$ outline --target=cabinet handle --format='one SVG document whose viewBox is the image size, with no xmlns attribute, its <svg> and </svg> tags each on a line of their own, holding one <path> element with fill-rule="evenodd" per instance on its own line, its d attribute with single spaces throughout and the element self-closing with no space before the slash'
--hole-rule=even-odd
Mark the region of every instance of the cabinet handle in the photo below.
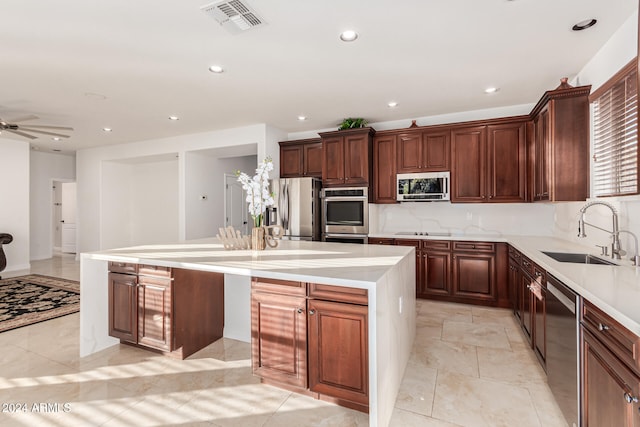
<svg viewBox="0 0 640 427">
<path fill-rule="evenodd" d="M 541 277 L 542 275 L 542 273 L 538 271 L 536 271 L 535 274 L 536 276 Z"/>
<path fill-rule="evenodd" d="M 298 308 L 297 311 L 298 314 L 301 314 L 305 311 L 301 308 Z"/>
<path fill-rule="evenodd" d="M 598 326 L 598 330 L 602 332 L 608 331 L 611 328 L 605 324 L 599 323 Z"/>
<path fill-rule="evenodd" d="M 626 392 L 624 394 L 624 398 L 627 403 L 638 403 L 639 399 L 637 397 L 633 396 Z"/>
<path fill-rule="evenodd" d="M 494 197 L 491 195 L 489 195 L 489 199 L 492 199 Z"/>
<path fill-rule="evenodd" d="M 532 265 L 528 262 L 526 261 L 523 261 L 523 266 L 524 264 L 527 268 L 528 267 Z"/>
<path fill-rule="evenodd" d="M 309 315 L 313 315 L 315 314 L 315 310 L 311 309 L 310 311 L 309 309 Z"/>
</svg>

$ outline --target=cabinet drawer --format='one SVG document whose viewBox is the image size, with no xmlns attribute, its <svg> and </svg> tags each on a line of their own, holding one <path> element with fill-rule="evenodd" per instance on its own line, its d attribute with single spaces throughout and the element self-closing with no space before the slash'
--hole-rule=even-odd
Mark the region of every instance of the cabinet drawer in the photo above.
<svg viewBox="0 0 640 427">
<path fill-rule="evenodd" d="M 534 265 L 535 265 L 530 259 L 523 255 L 522 254 L 521 261 L 521 269 L 526 272 L 531 276 L 533 277 L 534 275 Z"/>
<path fill-rule="evenodd" d="M 368 238 L 368 244 L 388 245 L 394 245 L 395 243 L 394 239 L 392 238 L 378 238 L 372 237 Z"/>
<path fill-rule="evenodd" d="M 640 359 L 637 354 L 640 344 L 640 338 L 589 302 L 585 300 L 583 306 L 581 314 L 581 323 L 624 363 L 632 369 L 638 374 L 640 374 Z"/>
<path fill-rule="evenodd" d="M 422 242 L 422 248 L 425 249 L 444 251 L 450 251 L 451 249 L 451 241 L 424 240 Z"/>
<path fill-rule="evenodd" d="M 365 289 L 345 287 L 310 283 L 308 289 L 308 296 L 314 299 L 330 301 L 350 303 L 364 305 L 368 305 L 368 291 Z"/>
<path fill-rule="evenodd" d="M 509 257 L 513 259 L 518 265 L 520 265 L 522 256 L 521 257 L 521 253 L 516 249 L 511 246 L 509 246 L 508 249 L 508 253 Z"/>
<path fill-rule="evenodd" d="M 138 274 L 142 276 L 147 276 L 167 278 L 171 278 L 171 268 L 169 267 L 156 266 L 152 265 L 140 264 L 138 267 Z"/>
<path fill-rule="evenodd" d="M 421 240 L 417 239 L 396 239 L 395 242 L 396 245 L 407 246 L 413 246 L 416 248 L 420 248 L 421 244 Z"/>
<path fill-rule="evenodd" d="M 259 278 L 252 278 L 252 292 L 256 291 L 261 292 L 278 294 L 296 296 L 306 296 L 306 284 L 302 282 L 290 281 L 273 279 Z"/>
<path fill-rule="evenodd" d="M 110 272 L 126 274 L 138 274 L 138 264 L 130 263 L 119 262 L 109 261 L 108 268 Z"/>
<path fill-rule="evenodd" d="M 485 242 L 460 241 L 453 242 L 453 247 L 454 251 L 466 251 L 489 252 L 495 252 L 496 248 L 495 243 Z"/>
</svg>

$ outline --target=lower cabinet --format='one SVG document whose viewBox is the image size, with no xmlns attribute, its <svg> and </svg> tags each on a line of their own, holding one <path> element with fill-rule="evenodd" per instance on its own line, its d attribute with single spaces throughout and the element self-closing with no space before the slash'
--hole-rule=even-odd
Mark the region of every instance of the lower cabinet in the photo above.
<svg viewBox="0 0 640 427">
<path fill-rule="evenodd" d="M 607 426 L 634 427 L 640 426 L 640 354 L 640 338 L 588 302 L 584 301 L 581 317 L 582 353 L 582 425 L 586 427 Z"/>
<path fill-rule="evenodd" d="M 251 298 L 252 302 L 252 372 L 266 382 L 362 411 L 368 412 L 369 393 L 368 374 L 368 311 L 366 290 L 306 283 L 254 278 L 252 282 Z"/>
<path fill-rule="evenodd" d="M 109 303 L 109 335 L 118 338 L 123 342 L 157 350 L 174 357 L 185 358 L 222 337 L 224 322 L 224 274 L 133 264 L 109 263 L 110 270 L 108 283 Z"/>
</svg>

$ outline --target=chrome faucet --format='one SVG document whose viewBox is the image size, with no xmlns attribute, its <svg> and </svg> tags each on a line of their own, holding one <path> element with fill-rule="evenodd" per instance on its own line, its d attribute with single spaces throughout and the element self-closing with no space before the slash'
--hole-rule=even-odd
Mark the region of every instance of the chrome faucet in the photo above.
<svg viewBox="0 0 640 427">
<path fill-rule="evenodd" d="M 626 230 L 619 230 L 619 233 L 627 233 L 633 237 L 634 238 L 635 248 L 635 255 L 630 258 L 631 261 L 633 261 L 633 265 L 637 267 L 640 266 L 640 255 L 638 251 L 638 238 L 635 234 L 630 231 Z"/>
<path fill-rule="evenodd" d="M 618 215 L 615 207 L 607 202 L 597 200 L 586 203 L 580 210 L 581 215 L 578 224 L 578 237 L 586 237 L 585 228 L 585 224 L 611 234 L 613 240 L 612 243 L 612 251 L 611 256 L 612 258 L 621 259 L 621 255 L 624 255 L 624 251 L 621 250 L 619 236 Z M 594 205 L 602 205 L 607 207 L 612 211 L 613 229 L 610 231 L 585 221 L 585 214 L 588 208 Z"/>
</svg>

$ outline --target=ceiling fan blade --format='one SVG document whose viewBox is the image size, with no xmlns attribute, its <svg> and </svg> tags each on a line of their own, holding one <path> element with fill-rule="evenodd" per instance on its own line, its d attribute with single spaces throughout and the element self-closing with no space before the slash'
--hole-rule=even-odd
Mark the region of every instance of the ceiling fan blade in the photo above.
<svg viewBox="0 0 640 427">
<path fill-rule="evenodd" d="M 66 130 L 71 131 L 75 130 L 71 127 L 61 126 L 41 125 L 25 125 L 19 127 L 23 129 L 31 128 L 40 129 L 40 128 L 45 129 L 49 129 Z"/>
<path fill-rule="evenodd" d="M 15 123 L 37 119 L 40 117 L 33 115 L 27 115 L 25 116 L 20 117 L 13 119 L 12 119 L 8 122 Z"/>
<path fill-rule="evenodd" d="M 20 127 L 19 129 L 26 132 L 43 134 L 62 138 L 69 138 L 69 135 L 67 135 L 39 130 L 31 129 Z"/>
<path fill-rule="evenodd" d="M 33 139 L 37 139 L 37 137 L 32 135 L 26 134 L 28 133 L 21 132 L 17 130 L 5 129 L 6 132 L 10 132 L 33 140 Z"/>
</svg>

